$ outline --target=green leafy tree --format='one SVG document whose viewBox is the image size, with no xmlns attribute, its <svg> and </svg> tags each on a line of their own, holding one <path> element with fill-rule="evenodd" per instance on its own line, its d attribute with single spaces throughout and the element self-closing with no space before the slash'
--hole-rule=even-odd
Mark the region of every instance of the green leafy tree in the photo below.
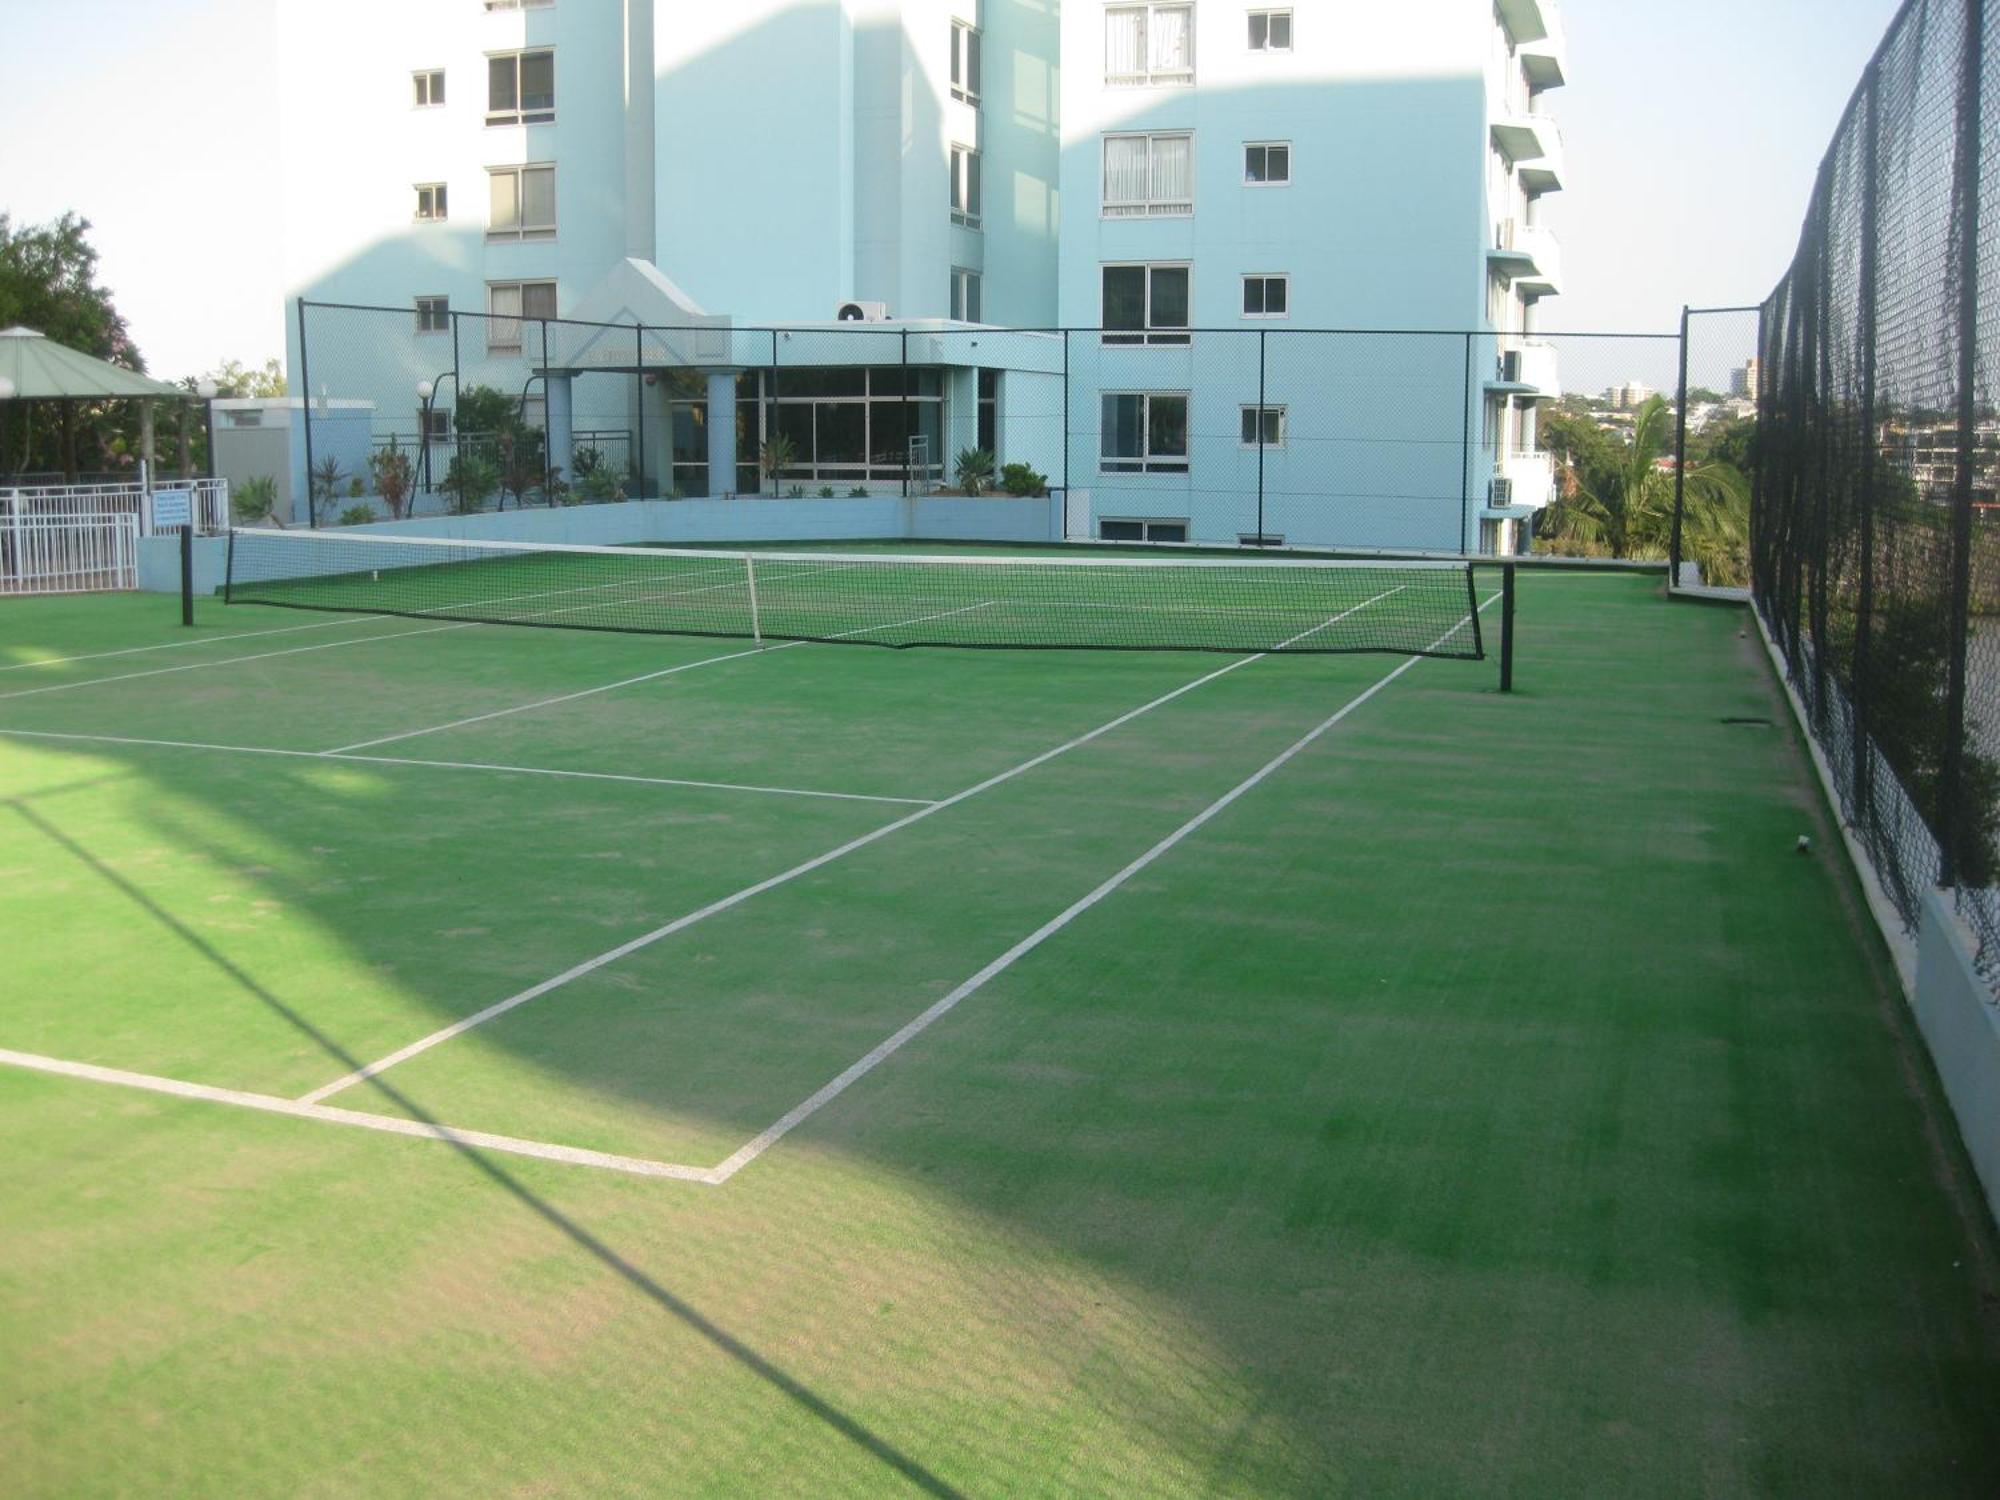
<svg viewBox="0 0 2000 1500">
<path fill-rule="evenodd" d="M 1559 496 L 1538 521 L 1537 535 L 1563 550 L 1628 559 L 1662 559 L 1668 555 L 1673 518 L 1675 487 L 1673 469 L 1664 462 L 1671 450 L 1672 412 L 1657 395 L 1637 412 L 1630 443 L 1621 445 L 1599 432 L 1593 436 L 1580 429 L 1585 420 L 1551 415 L 1544 428 L 1544 441 L 1563 460 Z M 1684 480 L 1683 555 L 1700 565 L 1705 580 L 1724 584 L 1742 583 L 1748 535 L 1748 486 L 1740 470 L 1717 462 L 1689 463 Z"/>
<path fill-rule="evenodd" d="M 276 357 L 270 357 L 261 366 L 252 368 L 235 359 L 224 360 L 220 365 L 198 377 L 186 377 L 179 383 L 191 393 L 195 393 L 202 379 L 213 381 L 219 398 L 247 398 L 270 399 L 281 398 L 287 394 L 286 378 L 280 362 Z"/>
<path fill-rule="evenodd" d="M 336 456 L 329 455 L 313 465 L 309 478 L 309 501 L 315 523 L 322 504 L 330 507 L 349 477 Z"/>
<path fill-rule="evenodd" d="M 471 453 L 462 451 L 452 458 L 440 487 L 449 497 L 452 513 L 462 515 L 478 513 L 484 509 L 486 500 L 494 493 L 499 481 L 498 471 L 490 461 Z"/>
</svg>

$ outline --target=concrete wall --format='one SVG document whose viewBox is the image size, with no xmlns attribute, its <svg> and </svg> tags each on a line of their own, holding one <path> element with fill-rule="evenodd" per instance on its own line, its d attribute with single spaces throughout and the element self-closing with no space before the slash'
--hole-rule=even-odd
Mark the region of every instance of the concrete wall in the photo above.
<svg viewBox="0 0 2000 1500">
<path fill-rule="evenodd" d="M 1935 890 L 1925 897 L 1918 940 L 1918 966 L 1912 1006 L 1996 1221 L 2000 1221 L 2000 1006 L 1996 1006 L 1993 989 L 1973 965 L 1971 940 L 1952 911 L 1949 896 Z"/>
</svg>

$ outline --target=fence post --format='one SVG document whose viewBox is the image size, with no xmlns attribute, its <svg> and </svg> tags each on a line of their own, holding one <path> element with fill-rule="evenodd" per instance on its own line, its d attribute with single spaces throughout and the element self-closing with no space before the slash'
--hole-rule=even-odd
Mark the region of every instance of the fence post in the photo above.
<svg viewBox="0 0 2000 1500">
<path fill-rule="evenodd" d="M 1876 319 L 1878 310 L 1879 146 L 1879 78 L 1871 68 L 1862 98 L 1865 117 L 1857 328 L 1862 370 L 1861 417 L 1861 470 L 1858 493 L 1859 527 L 1859 579 L 1850 688 L 1852 730 L 1850 757 L 1852 820 L 1857 826 L 1868 827 L 1873 785 L 1869 682 L 1874 584 L 1874 530 L 1878 452 Z"/>
<path fill-rule="evenodd" d="M 1513 689 L 1516 593 L 1516 565 L 1510 562 L 1502 566 L 1502 600 L 1500 689 L 1501 693 L 1511 693 Z M 1475 621 L 1478 613 L 1475 607 Z"/>
<path fill-rule="evenodd" d="M 770 371 L 763 407 L 764 430 L 759 454 L 760 474 L 762 465 L 762 446 L 776 438 L 776 411 L 778 396 L 779 354 L 779 331 L 774 327 L 770 332 L 772 350 Z M 770 476 L 773 497 L 778 496 L 780 475 L 774 470 Z"/>
<path fill-rule="evenodd" d="M 1070 423 L 1071 417 L 1070 330 L 1064 328 L 1060 333 L 1063 351 L 1061 428 L 1062 432 L 1062 473 L 1063 495 L 1062 540 L 1067 541 L 1070 535 L 1071 482 L 1070 477 Z"/>
<path fill-rule="evenodd" d="M 900 377 L 902 426 L 905 436 L 902 495 L 907 500 L 911 494 L 911 468 L 916 449 L 916 437 L 911 424 L 912 408 L 910 396 L 910 375 L 908 355 L 908 332 L 906 328 L 900 331 Z"/>
<path fill-rule="evenodd" d="M 645 439 L 646 417 L 644 404 L 645 380 L 643 342 L 644 324 L 635 323 L 635 398 L 634 457 L 636 498 L 644 499 L 645 490 Z"/>
<path fill-rule="evenodd" d="M 1679 351 L 1675 454 L 1674 501 L 1670 533 L 1668 590 L 1670 594 L 1678 587 L 1682 560 L 1689 378 L 1690 307 L 1684 304 L 1679 325 Z"/>
<path fill-rule="evenodd" d="M 1464 336 L 1463 386 L 1462 394 L 1461 489 L 1460 546 L 1467 554 L 1478 551 L 1470 526 L 1472 411 L 1471 404 L 1474 349 L 1474 334 L 1468 331 Z"/>
<path fill-rule="evenodd" d="M 1814 644 L 1814 717 L 1822 737 L 1829 722 L 1828 684 L 1832 671 L 1828 608 L 1834 455 L 1832 449 L 1833 387 L 1831 321 L 1832 256 L 1830 246 L 1833 178 L 1828 172 L 1819 191 L 1813 296 L 1814 343 L 1818 351 L 1814 385 L 1816 396 L 1816 443 L 1811 587 L 1808 599 L 1809 624 Z"/>
<path fill-rule="evenodd" d="M 180 590 L 181 622 L 184 627 L 191 627 L 195 624 L 193 571 L 194 567 L 194 529 L 191 516 L 190 523 L 179 528 Z"/>
<path fill-rule="evenodd" d="M 313 489 L 312 393 L 309 364 L 309 345 L 307 333 L 306 300 L 300 297 L 296 303 L 299 338 L 299 367 L 301 398 L 301 422 L 303 435 L 304 469 L 309 528 L 317 527 L 316 507 Z M 294 495 L 294 519 L 296 514 Z"/>
<path fill-rule="evenodd" d="M 1967 0 L 1955 150 L 1955 195 L 1958 211 L 1953 258 L 1958 266 L 1957 351 L 1957 452 L 1951 516 L 1951 566 L 1947 696 L 1939 801 L 1940 885 L 1956 887 L 1966 875 L 1968 819 L 1965 806 L 1966 676 L 1969 626 L 1971 518 L 1978 413 L 1977 366 L 1983 45 L 1984 0 Z"/>
<path fill-rule="evenodd" d="M 1257 544 L 1260 548 L 1266 545 L 1265 506 L 1265 435 L 1267 380 L 1267 330 L 1260 328 L 1258 334 L 1259 378 L 1256 423 L 1257 451 L 1257 491 L 1256 522 Z"/>
</svg>

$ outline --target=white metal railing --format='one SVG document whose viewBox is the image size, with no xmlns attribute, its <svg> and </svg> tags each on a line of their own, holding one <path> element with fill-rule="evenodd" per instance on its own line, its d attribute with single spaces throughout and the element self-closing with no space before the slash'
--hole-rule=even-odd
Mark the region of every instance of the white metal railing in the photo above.
<svg viewBox="0 0 2000 1500">
<path fill-rule="evenodd" d="M 12 513 L 0 517 L 0 594 L 46 594 L 135 588 L 139 517 L 134 511 L 53 515 Z"/>
<path fill-rule="evenodd" d="M 198 534 L 221 534 L 230 528 L 229 480 L 218 478 L 192 478 L 149 485 L 142 480 L 93 484 L 61 484 L 0 488 L 0 528 L 12 517 L 33 518 L 85 517 L 124 514 L 135 517 L 142 536 L 153 532 L 152 507 L 148 502 L 149 493 L 181 489 L 190 492 L 190 512 Z"/>
</svg>

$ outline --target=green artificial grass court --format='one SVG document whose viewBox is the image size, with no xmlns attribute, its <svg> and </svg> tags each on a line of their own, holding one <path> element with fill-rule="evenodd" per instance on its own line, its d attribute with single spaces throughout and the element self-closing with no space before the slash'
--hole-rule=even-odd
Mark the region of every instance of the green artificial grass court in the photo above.
<svg viewBox="0 0 2000 1500">
<path fill-rule="evenodd" d="M 514 1146 L 459 1144 L 4 1064 L 0 1089 L 0 1465 L 9 1493 L 419 1493 L 1992 1495 L 2000 1481 L 2000 1256 L 1990 1221 L 1744 613 L 1663 601 L 1657 577 L 1523 574 L 1518 693 L 1498 695 L 1494 662 L 1421 661 L 714 1184 L 515 1150 L 568 1147 L 621 1161 L 714 1168 L 1395 671 L 1399 658 L 799 648 L 201 605 L 191 633 L 164 597 L 15 600 L 0 606 L 0 1050 L 288 1101 L 835 849 L 848 851 L 563 982 L 325 1099 L 322 1108 L 488 1133 Z M 1150 709 L 951 806 L 932 806 L 1150 705 Z"/>
</svg>

